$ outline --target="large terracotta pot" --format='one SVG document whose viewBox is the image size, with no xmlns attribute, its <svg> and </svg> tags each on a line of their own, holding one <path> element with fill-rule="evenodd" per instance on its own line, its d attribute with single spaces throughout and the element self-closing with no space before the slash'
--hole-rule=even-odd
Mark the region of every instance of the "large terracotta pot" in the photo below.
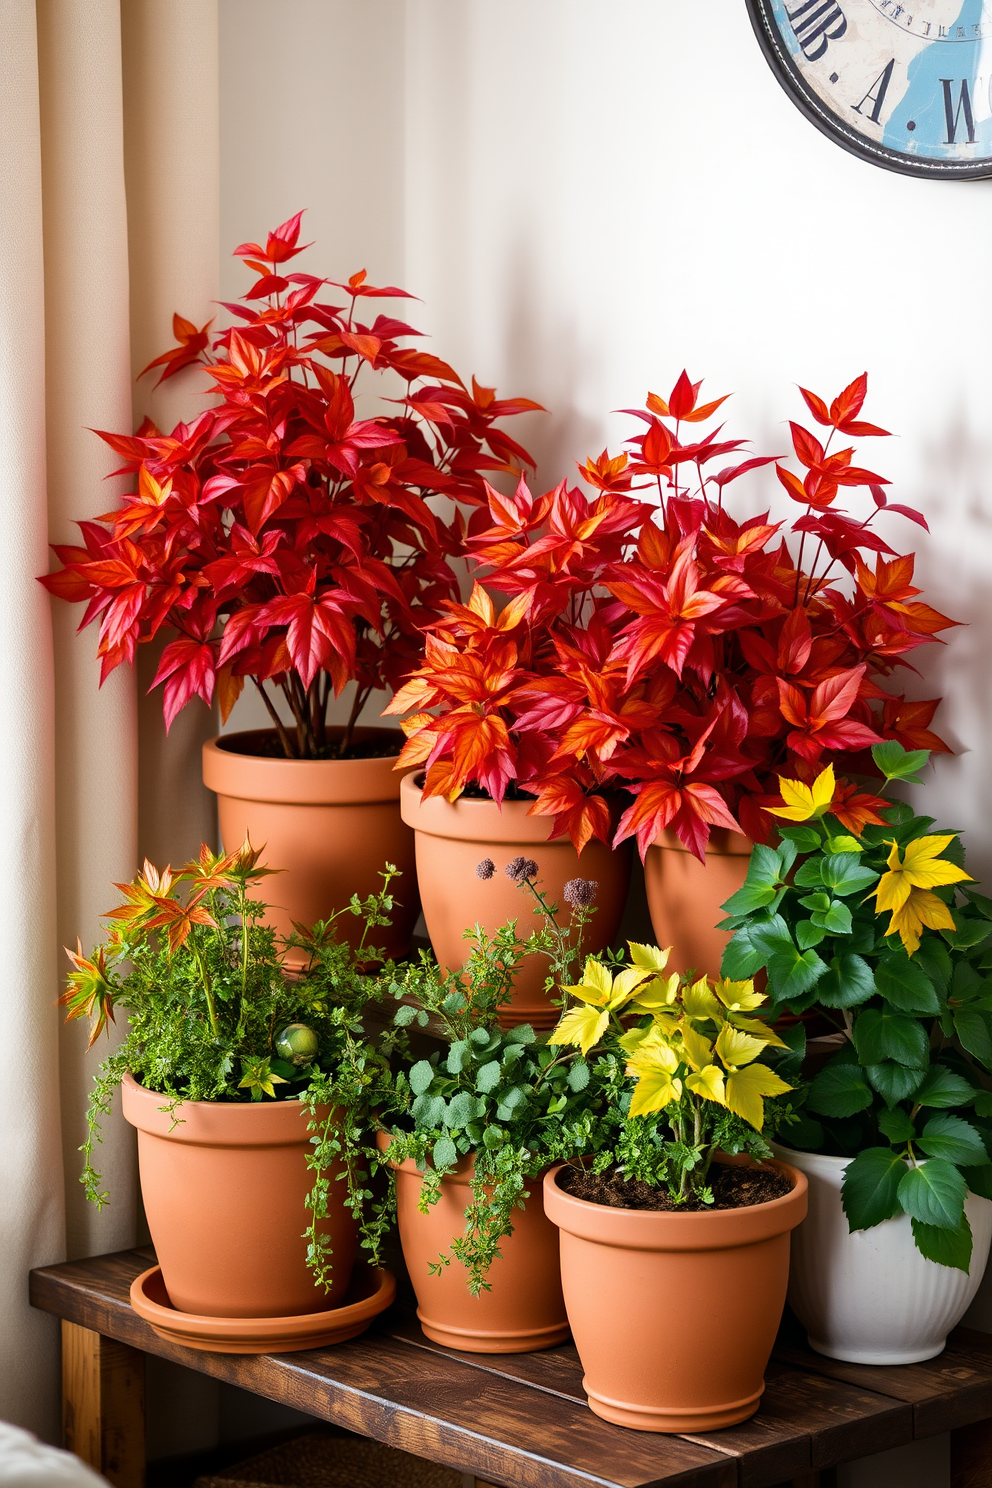
<svg viewBox="0 0 992 1488">
<path fill-rule="evenodd" d="M 524 1209 L 515 1211 L 512 1233 L 500 1242 L 500 1258 L 494 1261 L 487 1278 L 492 1288 L 473 1298 L 466 1284 L 467 1271 L 455 1258 L 435 1276 L 428 1270 L 441 1253 L 449 1254 L 452 1240 L 465 1233 L 465 1212 L 472 1198 L 470 1185 L 475 1159 L 464 1159 L 454 1173 L 442 1179 L 440 1200 L 425 1215 L 418 1210 L 423 1176 L 410 1158 L 394 1166 L 399 1230 L 404 1259 L 417 1296 L 417 1314 L 425 1334 L 434 1341 L 463 1351 L 483 1353 L 524 1353 L 546 1348 L 567 1338 L 569 1329 L 560 1285 L 558 1233 L 544 1214 L 541 1178 L 533 1180 Z M 388 1148 L 390 1137 L 380 1132 L 378 1140 L 383 1151 Z"/>
<path fill-rule="evenodd" d="M 688 1213 L 626 1210 L 602 1206 L 569 1195 L 556 1184 L 561 1165 L 551 1170 L 544 1179 L 545 1210 L 560 1231 L 562 1280 L 567 1313 L 584 1372 L 584 1385 L 591 1410 L 605 1419 L 634 1429 L 669 1433 L 706 1432 L 735 1424 L 755 1413 L 764 1387 L 763 1375 L 783 1312 L 789 1272 L 790 1232 L 806 1214 L 806 1178 L 785 1163 L 774 1163 L 794 1184 L 789 1195 L 750 1208 Z"/>
<path fill-rule="evenodd" d="M 960 1322 L 982 1282 L 992 1238 L 992 1201 L 969 1193 L 964 1204 L 974 1240 L 969 1273 L 925 1259 L 916 1248 L 910 1216 L 902 1214 L 867 1230 L 851 1232 L 842 1205 L 841 1190 L 848 1159 L 791 1150 L 776 1144 L 776 1151 L 808 1176 L 810 1212 L 794 1236 L 788 1301 L 807 1331 L 811 1348 L 830 1357 L 861 1364 L 898 1365 L 918 1362 L 937 1356 L 945 1346 L 948 1332 Z"/>
<path fill-rule="evenodd" d="M 247 1103 L 183 1102 L 170 1115 L 168 1098 L 141 1086 L 128 1074 L 122 1084 L 123 1115 L 138 1131 L 139 1176 L 147 1221 L 171 1304 L 181 1311 L 202 1316 L 265 1318 L 325 1310 L 346 1292 L 355 1259 L 357 1237 L 355 1221 L 343 1203 L 343 1183 L 330 1183 L 333 1214 L 321 1224 L 332 1245 L 333 1285 L 329 1292 L 315 1286 L 306 1261 L 307 1196 L 316 1177 L 305 1161 L 311 1149 L 307 1110 L 297 1101 Z"/>
<path fill-rule="evenodd" d="M 578 856 L 568 837 L 548 841 L 553 822 L 547 817 L 529 815 L 530 801 L 504 801 L 501 808 L 490 800 L 462 797 L 453 803 L 440 796 L 424 800 L 417 777 L 410 773 L 403 779 L 400 795 L 403 820 L 415 830 L 418 883 L 427 931 L 441 967 L 458 973 L 472 949 L 463 934 L 477 923 L 490 935 L 515 918 L 522 938 L 539 925 L 532 897 L 504 874 L 505 865 L 519 855 L 537 861 L 539 885 L 550 901 L 559 904 L 558 920 L 566 925 L 570 913 L 561 893 L 569 879 L 580 878 L 597 881 L 596 912 L 587 928 L 583 950 L 591 954 L 609 947 L 618 932 L 629 888 L 631 860 L 629 841 L 616 851 L 595 839 Z M 543 990 L 550 963 L 545 955 L 532 955 L 521 961 L 511 1001 L 499 1016 L 504 1027 L 528 1022 L 537 1030 L 553 1028 L 559 1013 Z M 479 862 L 488 857 L 495 863 L 496 873 L 490 880 L 480 880 L 475 871 Z"/>
<path fill-rule="evenodd" d="M 669 964 L 671 970 L 683 971 L 691 968 L 714 977 L 719 976 L 722 954 L 730 936 L 714 927 L 726 917 L 720 906 L 743 885 L 753 844 L 746 836 L 717 827 L 711 833 L 704 864 L 688 851 L 670 829 L 665 829 L 648 849 L 645 861 L 645 885 L 652 923 L 658 946 L 674 948 Z"/>
<path fill-rule="evenodd" d="M 403 872 L 393 886 L 397 899 L 391 927 L 376 929 L 373 942 L 395 958 L 407 954 L 419 911 L 412 831 L 401 820 L 399 809 L 400 774 L 393 769 L 395 757 L 305 761 L 271 757 L 249 752 L 274 735 L 269 729 L 215 737 L 203 745 L 203 782 L 217 794 L 220 832 L 224 850 L 236 849 L 248 835 L 255 847 L 265 846 L 264 864 L 284 871 L 264 881 L 265 896 L 270 899 L 269 921 L 282 936 L 290 934 L 293 920 L 309 925 L 346 906 L 354 893 L 364 898 L 382 887 L 381 873 L 388 860 Z M 342 934 L 355 942 L 360 937 L 364 922 L 348 914 L 337 922 Z M 393 730 L 358 728 L 354 733 L 357 741 L 395 741 Z"/>
</svg>

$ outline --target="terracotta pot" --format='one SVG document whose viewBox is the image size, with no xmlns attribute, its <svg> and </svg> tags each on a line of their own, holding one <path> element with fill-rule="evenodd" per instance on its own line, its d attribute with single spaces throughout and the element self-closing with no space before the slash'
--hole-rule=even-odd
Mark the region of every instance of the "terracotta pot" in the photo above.
<svg viewBox="0 0 992 1488">
<path fill-rule="evenodd" d="M 435 954 L 442 968 L 458 973 L 472 948 L 463 933 L 478 923 L 490 934 L 514 918 L 523 937 L 538 925 L 532 898 L 504 874 L 505 865 L 518 855 L 536 860 L 541 890 L 560 907 L 558 920 L 566 925 L 570 912 L 561 895 L 565 884 L 577 877 L 597 881 L 596 913 L 587 927 L 584 950 L 592 954 L 608 947 L 616 936 L 626 902 L 631 869 L 630 841 L 616 851 L 595 839 L 589 842 L 580 857 L 567 837 L 549 841 L 551 818 L 529 815 L 530 801 L 505 801 L 500 809 L 493 801 L 462 797 L 453 803 L 440 796 L 423 800 L 419 780 L 412 773 L 403 778 L 400 795 L 403 820 L 415 831 L 417 873 L 425 921 Z M 559 1013 L 544 991 L 549 958 L 535 954 L 521 961 L 511 1001 L 499 1016 L 504 1028 L 528 1022 L 538 1030 L 554 1027 Z M 477 878 L 476 864 L 488 857 L 495 863 L 497 872 L 487 882 Z"/>
<path fill-rule="evenodd" d="M 392 926 L 375 931 L 375 942 L 394 958 L 407 954 L 419 911 L 412 831 L 401 821 L 398 804 L 401 775 L 394 770 L 395 757 L 308 761 L 268 757 L 249 751 L 274 735 L 270 729 L 215 737 L 203 745 L 203 782 L 217 794 L 220 834 L 225 851 L 239 847 L 247 834 L 255 847 L 265 846 L 265 865 L 284 870 L 263 883 L 264 893 L 271 898 L 269 921 L 282 936 L 290 934 L 293 920 L 309 925 L 346 906 L 355 892 L 362 898 L 382 888 L 380 875 L 387 861 L 398 867 L 404 875 L 393 883 L 397 899 Z M 361 727 L 355 731 L 356 740 L 395 742 L 395 731 Z M 338 922 L 343 935 L 356 942 L 364 922 L 347 914 Z"/>
<path fill-rule="evenodd" d="M 680 972 L 692 968 L 715 977 L 719 975 L 721 958 L 729 936 L 714 927 L 726 917 L 720 906 L 743 885 L 753 844 L 748 838 L 723 828 L 712 829 L 704 864 L 691 854 L 670 829 L 664 830 L 648 850 L 644 866 L 647 898 L 657 945 L 674 948 L 669 967 Z"/>
<path fill-rule="evenodd" d="M 167 1099 L 125 1075 L 122 1087 L 123 1115 L 138 1131 L 139 1174 L 146 1217 L 170 1301 L 181 1312 L 204 1316 L 253 1318 L 280 1317 L 328 1309 L 347 1292 L 358 1244 L 355 1222 L 343 1202 L 343 1184 L 330 1183 L 334 1212 L 321 1224 L 332 1245 L 333 1285 L 329 1292 L 315 1285 L 307 1265 L 303 1232 L 310 1218 L 305 1204 L 315 1176 L 305 1160 L 311 1149 L 307 1111 L 296 1101 L 248 1103 L 183 1102 L 170 1115 Z"/>
<path fill-rule="evenodd" d="M 455 1259 L 436 1276 L 428 1270 L 441 1253 L 449 1254 L 452 1240 L 465 1233 L 465 1211 L 471 1201 L 470 1181 L 474 1170 L 474 1158 L 463 1159 L 454 1173 L 442 1179 L 440 1200 L 424 1215 L 418 1209 L 423 1177 L 412 1159 L 395 1165 L 398 1223 L 403 1254 L 418 1301 L 417 1314 L 425 1334 L 434 1341 L 462 1351 L 482 1353 L 524 1353 L 546 1348 L 565 1339 L 569 1333 L 560 1280 L 557 1231 L 544 1214 L 541 1178 L 533 1179 L 524 1210 L 515 1210 L 512 1233 L 500 1242 L 500 1254 L 487 1275 L 492 1289 L 473 1297 L 467 1288 L 465 1268 Z M 388 1149 L 390 1138 L 382 1132 L 377 1139 L 382 1150 Z"/>
<path fill-rule="evenodd" d="M 755 1413 L 764 1387 L 763 1375 L 783 1312 L 789 1273 L 790 1232 L 806 1214 L 806 1177 L 785 1163 L 769 1164 L 788 1175 L 794 1188 L 784 1197 L 747 1208 L 685 1213 L 615 1209 L 572 1197 L 556 1185 L 561 1166 L 551 1169 L 543 1182 L 547 1217 L 560 1228 L 562 1281 L 567 1313 L 584 1372 L 583 1382 L 591 1409 L 602 1418 L 634 1429 L 670 1433 L 706 1432 L 736 1424 Z"/>
</svg>

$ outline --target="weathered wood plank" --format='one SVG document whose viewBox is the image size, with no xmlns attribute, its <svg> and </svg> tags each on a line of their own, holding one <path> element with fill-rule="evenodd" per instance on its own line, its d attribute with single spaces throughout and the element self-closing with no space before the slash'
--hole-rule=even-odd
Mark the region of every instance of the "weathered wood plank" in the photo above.
<svg viewBox="0 0 992 1488">
<path fill-rule="evenodd" d="M 950 1488 L 992 1488 L 992 1421 L 985 1420 L 953 1430 L 950 1436 Z"/>
<path fill-rule="evenodd" d="M 62 1342 L 63 1435 L 65 1446 L 119 1488 L 143 1488 L 145 1472 L 144 1354 L 134 1348 L 63 1319 Z"/>
<path fill-rule="evenodd" d="M 383 1335 L 357 1339 L 336 1348 L 276 1356 L 243 1356 L 201 1353 L 162 1341 L 133 1312 L 126 1300 L 131 1279 L 148 1263 L 134 1252 L 46 1269 L 32 1274 L 32 1300 L 39 1306 L 103 1334 L 412 1453 L 508 1488 L 642 1488 L 663 1483 L 674 1488 L 737 1488 L 736 1462 L 724 1454 L 680 1438 L 630 1432 L 602 1421 L 577 1402 L 557 1397 L 438 1354 L 424 1368 L 424 1354 Z"/>
<path fill-rule="evenodd" d="M 684 1438 L 738 1459 L 739 1488 L 769 1488 L 816 1469 L 900 1444 L 913 1439 L 913 1412 L 908 1404 L 822 1376 L 772 1362 L 766 1374 L 766 1388 L 758 1415 L 741 1425 L 710 1434 L 695 1434 Z M 523 1382 L 551 1395 L 583 1402 L 582 1370 L 575 1348 L 568 1344 L 526 1355 L 476 1355 L 451 1351 L 427 1339 L 413 1317 L 395 1313 L 381 1324 L 383 1331 L 429 1353 L 460 1359 L 471 1367 Z"/>
<path fill-rule="evenodd" d="M 814 1352 L 795 1334 L 780 1337 L 774 1358 L 808 1371 L 907 1402 L 914 1407 L 914 1437 L 924 1437 L 965 1426 L 992 1416 L 992 1335 L 960 1327 L 951 1333 L 946 1349 L 934 1359 L 911 1365 L 875 1366 L 846 1363 Z"/>
</svg>

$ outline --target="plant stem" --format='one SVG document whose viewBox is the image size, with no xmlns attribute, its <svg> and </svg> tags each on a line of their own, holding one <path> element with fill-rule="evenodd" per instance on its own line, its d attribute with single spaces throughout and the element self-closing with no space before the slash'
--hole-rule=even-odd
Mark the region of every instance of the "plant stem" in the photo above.
<svg viewBox="0 0 992 1488">
<path fill-rule="evenodd" d="M 294 758 L 295 754 L 291 746 L 289 737 L 274 705 L 266 691 L 263 683 L 256 678 L 252 678 L 264 702 L 269 715 L 272 720 L 284 752 L 287 758 Z"/>
</svg>

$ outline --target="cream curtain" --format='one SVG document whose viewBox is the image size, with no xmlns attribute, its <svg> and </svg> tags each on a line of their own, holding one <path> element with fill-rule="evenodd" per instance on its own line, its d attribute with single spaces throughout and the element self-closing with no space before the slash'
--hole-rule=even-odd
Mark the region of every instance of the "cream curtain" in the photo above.
<svg viewBox="0 0 992 1488">
<path fill-rule="evenodd" d="M 49 566 L 48 542 L 74 540 L 73 520 L 107 511 L 122 485 L 105 479 L 116 460 L 89 429 L 124 429 L 132 422 L 133 374 L 169 341 L 172 310 L 206 321 L 217 292 L 217 20 L 215 0 L 6 0 L 0 11 L 0 511 L 6 549 L 0 598 L 0 877 L 0 951 L 4 965 L 0 1028 L 4 1053 L 0 1105 L 0 1416 L 55 1439 L 58 1432 L 58 1328 L 27 1305 L 27 1271 L 34 1265 L 127 1245 L 135 1233 L 135 1183 L 132 1135 L 117 1115 L 107 1126 L 101 1160 L 114 1200 L 101 1216 L 83 1203 L 77 1178 L 86 1091 L 101 1049 L 87 1055 L 83 1028 L 62 1029 L 55 1004 L 63 969 L 62 944 L 95 941 L 116 880 L 131 876 L 141 854 L 180 861 L 214 832 L 210 802 L 199 780 L 198 744 L 213 725 L 205 709 L 165 741 L 156 698 L 139 711 L 135 678 L 121 670 L 100 690 L 92 633 L 74 635 L 79 613 L 48 599 L 34 578 Z M 164 397 L 139 392 L 134 410 L 165 423 L 196 411 L 203 391 L 187 378 Z"/>
</svg>

